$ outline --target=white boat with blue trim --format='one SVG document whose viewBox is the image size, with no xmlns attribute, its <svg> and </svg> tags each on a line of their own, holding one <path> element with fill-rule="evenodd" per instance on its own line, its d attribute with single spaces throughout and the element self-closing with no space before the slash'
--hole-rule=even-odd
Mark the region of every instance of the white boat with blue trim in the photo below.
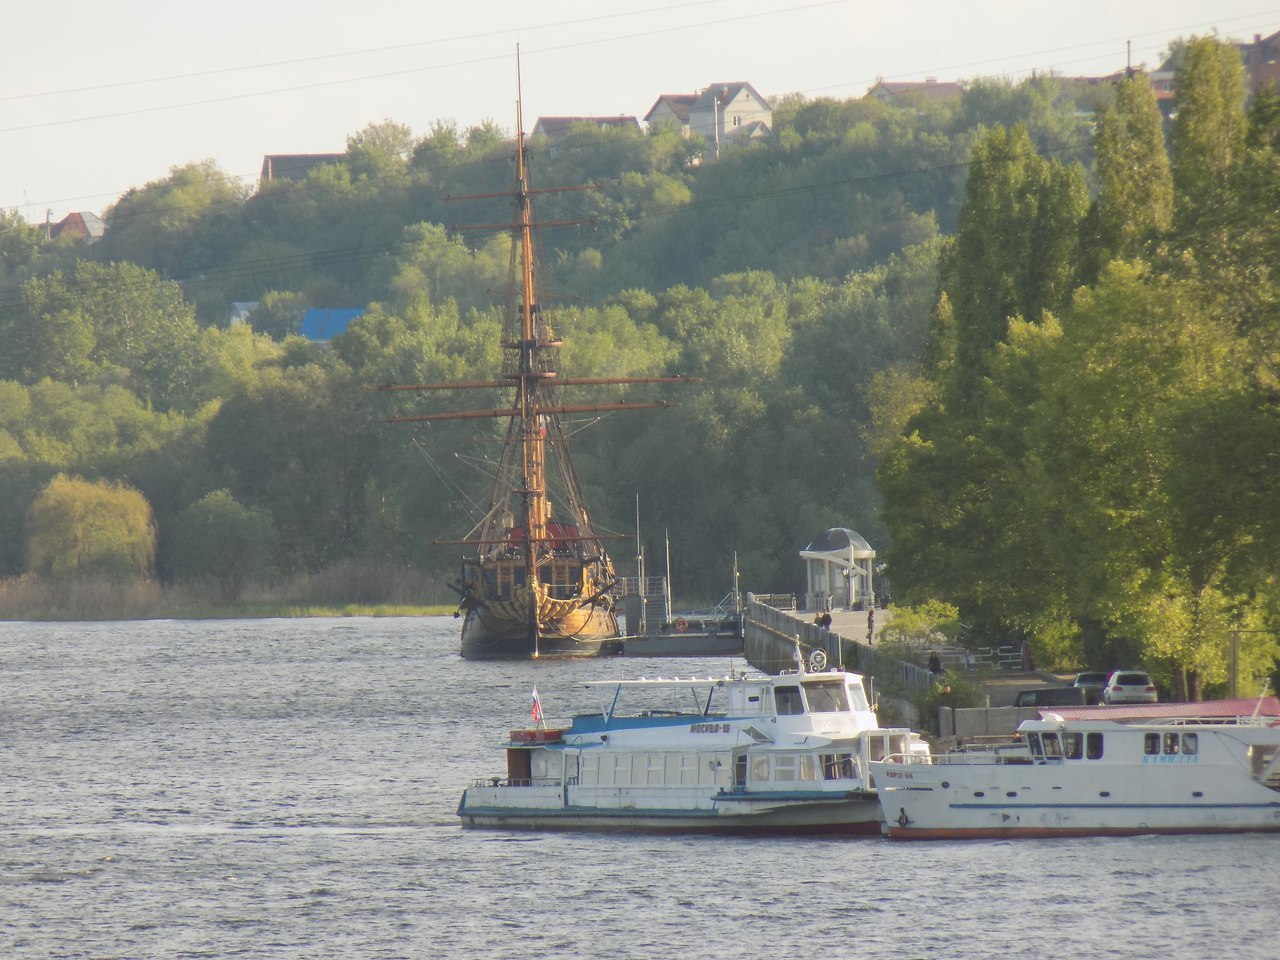
<svg viewBox="0 0 1280 960">
<path fill-rule="evenodd" d="M 1021 747 L 893 757 L 871 764 L 889 836 L 900 839 L 984 839 L 1280 831 L 1280 704 L 1274 697 L 1209 703 L 1055 708 L 1019 725 Z"/>
<path fill-rule="evenodd" d="M 540 724 L 510 732 L 505 775 L 479 780 L 465 790 L 457 812 L 465 827 L 548 830 L 881 835 L 882 812 L 869 778 L 870 763 L 892 754 L 925 754 L 928 745 L 908 728 L 880 728 L 860 675 L 839 671 L 801 672 L 779 675 L 638 679 L 586 683 L 603 698 L 599 711 L 575 716 L 568 725 Z"/>
</svg>

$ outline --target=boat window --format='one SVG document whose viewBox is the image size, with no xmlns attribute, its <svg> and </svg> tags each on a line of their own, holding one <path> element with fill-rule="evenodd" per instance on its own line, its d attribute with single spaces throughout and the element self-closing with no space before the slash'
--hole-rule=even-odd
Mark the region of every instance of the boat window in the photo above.
<svg viewBox="0 0 1280 960">
<path fill-rule="evenodd" d="M 1089 732 L 1086 738 L 1086 755 L 1087 759 L 1100 759 L 1103 755 L 1103 734 L 1096 732 Z"/>
<path fill-rule="evenodd" d="M 1175 755 L 1179 753 L 1180 745 L 1180 734 L 1176 733 L 1165 733 L 1163 736 L 1163 753 Z"/>
<path fill-rule="evenodd" d="M 800 754 L 799 775 L 799 779 L 803 781 L 816 781 L 818 778 L 818 766 L 814 754 Z"/>
<path fill-rule="evenodd" d="M 794 781 L 796 778 L 796 755 L 781 754 L 774 757 L 774 774 L 773 779 L 779 781 Z"/>
<path fill-rule="evenodd" d="M 734 777 L 734 785 L 738 787 L 745 787 L 747 780 L 747 757 L 745 753 L 735 756 Z"/>
<path fill-rule="evenodd" d="M 1184 733 L 1182 736 L 1182 753 L 1186 755 L 1196 755 L 1198 751 L 1198 735 L 1195 733 Z"/>
<path fill-rule="evenodd" d="M 1046 733 L 1041 736 L 1045 757 L 1056 758 L 1062 756 L 1057 733 Z"/>
<path fill-rule="evenodd" d="M 823 769 L 823 778 L 827 780 L 846 779 L 851 779 L 855 776 L 853 759 L 851 754 L 823 754 L 820 758 Z"/>
<path fill-rule="evenodd" d="M 755 756 L 751 762 L 751 780 L 754 782 L 762 782 L 769 780 L 769 760 L 767 756 Z"/>
<path fill-rule="evenodd" d="M 861 683 L 853 683 L 849 689 L 851 702 L 851 706 L 854 711 L 863 711 L 870 710 L 871 706 L 868 702 L 866 692 Z"/>
<path fill-rule="evenodd" d="M 1148 733 L 1144 735 L 1144 754 L 1149 755 L 1158 755 L 1160 752 L 1160 735 L 1157 733 Z"/>
<path fill-rule="evenodd" d="M 804 711 L 803 702 L 799 688 L 791 686 L 781 686 L 775 688 L 775 701 L 777 714 L 781 716 L 788 715 L 801 715 Z"/>
<path fill-rule="evenodd" d="M 808 682 L 803 685 L 807 697 L 810 710 L 813 713 L 849 712 L 849 702 L 846 689 L 843 681 Z"/>
<path fill-rule="evenodd" d="M 870 761 L 876 761 L 883 760 L 886 754 L 884 739 L 880 737 L 868 737 L 866 741 L 867 749 L 867 759 Z M 895 752 L 905 752 L 905 748 L 903 750 Z"/>
<path fill-rule="evenodd" d="M 1080 733 L 1062 733 L 1063 750 L 1064 756 L 1069 759 L 1080 759 L 1082 756 L 1082 742 L 1083 738 Z"/>
<path fill-rule="evenodd" d="M 1033 756 L 1039 756 L 1043 755 L 1043 749 L 1041 745 L 1040 737 L 1038 733 L 1031 732 L 1027 734 L 1027 739 L 1029 751 Z"/>
</svg>

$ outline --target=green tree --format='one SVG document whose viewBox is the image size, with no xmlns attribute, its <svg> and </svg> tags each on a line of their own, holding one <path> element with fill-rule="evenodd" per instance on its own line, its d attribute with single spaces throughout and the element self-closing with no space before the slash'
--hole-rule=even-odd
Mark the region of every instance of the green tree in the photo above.
<svg viewBox="0 0 1280 960">
<path fill-rule="evenodd" d="M 150 574 L 155 557 L 156 533 L 150 506 L 140 493 L 123 485 L 109 482 L 92 482 L 59 473 L 46 485 L 31 509 L 28 540 L 29 569 L 36 574 L 57 578 L 104 575 L 116 578 L 145 577 Z"/>
<path fill-rule="evenodd" d="M 243 394 L 228 398 L 208 427 L 208 453 L 222 484 L 240 503 L 269 510 L 279 533 L 282 565 L 291 570 L 316 570 L 359 551 L 367 506 L 367 498 L 379 437 L 370 422 L 367 395 L 354 380 L 348 367 L 335 360 L 325 366 L 310 364 L 268 371 Z"/>
<path fill-rule="evenodd" d="M 1148 77 L 1139 71 L 1126 76 L 1116 84 L 1114 98 L 1101 113 L 1096 124 L 1094 173 L 1099 189 L 1085 222 L 1084 264 L 1082 270 L 1086 280 L 1093 280 L 1111 258 L 1127 259 L 1143 254 L 1148 243 L 1166 233 L 1173 224 L 1173 188 L 1169 160 L 1164 138 L 1161 115 Z"/>
<path fill-rule="evenodd" d="M 177 578 L 197 581 L 208 580 L 217 584 L 223 601 L 230 603 L 238 598 L 247 584 L 266 575 L 273 560 L 277 539 L 272 518 L 266 510 L 242 506 L 226 489 L 211 493 L 184 509 L 174 520 L 168 536 L 171 570 Z"/>
<path fill-rule="evenodd" d="M 128 191 L 105 213 L 107 229 L 96 253 L 105 260 L 125 260 L 174 275 L 186 274 L 195 254 L 195 238 L 202 221 L 221 214 L 238 211 L 244 202 L 245 192 L 238 179 L 225 173 L 211 159 L 172 167 L 168 177 Z"/>
<path fill-rule="evenodd" d="M 161 280 L 155 273 L 131 264 L 102 265 L 79 260 L 69 274 L 58 272 L 22 284 L 19 309 L 0 317 L 0 333 L 9 345 L 0 362 L 0 374 L 30 383 L 48 377 L 77 381 L 126 382 L 139 396 L 161 408 L 184 405 L 190 397 L 197 329 L 192 311 L 177 284 Z"/>
<path fill-rule="evenodd" d="M 1055 311 L 1069 296 L 1078 266 L 1079 229 L 1088 204 L 1082 168 L 1039 157 L 1024 127 L 993 129 L 975 148 L 954 243 L 944 256 L 939 278 L 953 308 L 956 343 L 956 371 L 962 397 L 986 371 L 992 350 L 1004 339 L 1010 317 L 1038 318 L 1042 311 Z"/>
<path fill-rule="evenodd" d="M 1059 583 L 1069 585 L 1071 605 L 1081 616 L 1097 619 L 1114 635 L 1138 640 L 1148 663 L 1161 665 L 1182 696 L 1198 697 L 1202 683 L 1225 680 L 1226 632 L 1250 600 L 1229 575 L 1234 555 L 1257 533 L 1247 518 L 1256 507 L 1246 495 L 1249 478 L 1232 482 L 1214 455 L 1218 446 L 1235 447 L 1232 435 L 1206 446 L 1211 434 L 1228 427 L 1247 392 L 1241 346 L 1228 321 L 1218 316 L 1191 283 L 1150 276 L 1142 266 L 1115 262 L 1092 289 L 1080 291 L 1056 341 L 1044 341 L 1036 367 L 1043 396 L 1030 411 L 1031 484 L 1040 489 L 1041 516 L 1046 517 L 1054 535 L 1043 543 Z"/>
<path fill-rule="evenodd" d="M 355 179 L 382 180 L 406 174 L 415 144 L 411 129 L 388 119 L 367 126 L 361 131 L 347 138 L 347 163 Z"/>
<path fill-rule="evenodd" d="M 40 247 L 40 234 L 14 209 L 6 210 L 0 209 L 0 281 L 14 277 L 36 260 Z"/>
<path fill-rule="evenodd" d="M 1185 44 L 1183 62 L 1175 77 L 1177 112 L 1171 135 L 1175 206 L 1180 222 L 1189 223 L 1212 207 L 1221 194 L 1231 168 L 1240 159 L 1245 143 L 1246 132 L 1244 71 L 1239 54 L 1234 45 L 1210 37 L 1192 38 Z"/>
</svg>

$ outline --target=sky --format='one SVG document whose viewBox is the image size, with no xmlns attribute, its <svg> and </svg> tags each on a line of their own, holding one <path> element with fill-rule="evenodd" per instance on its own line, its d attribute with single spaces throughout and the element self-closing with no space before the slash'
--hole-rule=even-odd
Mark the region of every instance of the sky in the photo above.
<svg viewBox="0 0 1280 960">
<path fill-rule="evenodd" d="M 1172 39 L 1212 34 L 1245 41 L 1280 31 L 1280 0 L 686 0 L 287 0 L 194 4 L 162 0 L 7 0 L 0 16 L 0 210 L 16 209 L 32 223 L 82 210 L 103 212 L 128 189 L 164 179 L 175 166 L 212 159 L 225 174 L 254 185 L 265 154 L 342 152 L 348 136 L 384 119 L 405 125 L 422 137 L 439 121 L 455 121 L 461 130 L 490 119 L 509 132 L 515 129 L 518 48 L 526 130 L 542 115 L 645 115 L 661 93 L 694 93 L 717 83 L 747 81 L 765 98 L 788 93 L 843 99 L 861 97 L 878 80 L 964 80 L 1051 72 L 1066 76 L 1107 76 L 1131 63 L 1155 68 Z"/>
</svg>

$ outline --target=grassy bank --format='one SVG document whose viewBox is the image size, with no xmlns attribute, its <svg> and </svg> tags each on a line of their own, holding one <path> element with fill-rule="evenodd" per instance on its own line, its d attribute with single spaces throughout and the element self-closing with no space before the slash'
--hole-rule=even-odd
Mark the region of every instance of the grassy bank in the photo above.
<svg viewBox="0 0 1280 960">
<path fill-rule="evenodd" d="M 53 621 L 148 619 L 223 619 L 246 618 L 430 616 L 451 615 L 456 607 L 453 603 L 421 602 L 435 591 L 413 572 L 380 570 L 375 577 L 365 568 L 356 579 L 335 571 L 269 584 L 248 585 L 236 599 L 227 601 L 214 584 L 161 584 L 156 581 L 101 578 L 46 580 L 28 575 L 0 581 L 0 620 L 38 620 Z"/>
</svg>

